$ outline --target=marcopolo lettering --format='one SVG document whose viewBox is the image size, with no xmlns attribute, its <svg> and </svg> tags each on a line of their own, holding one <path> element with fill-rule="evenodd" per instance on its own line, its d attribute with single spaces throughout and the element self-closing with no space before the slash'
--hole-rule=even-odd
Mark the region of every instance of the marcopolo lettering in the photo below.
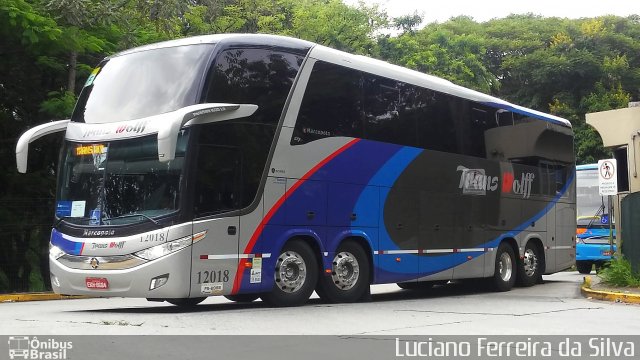
<svg viewBox="0 0 640 360">
<path fill-rule="evenodd" d="M 115 230 L 84 230 L 83 235 L 85 237 L 90 237 L 107 236 L 111 236 L 115 235 Z"/>
</svg>

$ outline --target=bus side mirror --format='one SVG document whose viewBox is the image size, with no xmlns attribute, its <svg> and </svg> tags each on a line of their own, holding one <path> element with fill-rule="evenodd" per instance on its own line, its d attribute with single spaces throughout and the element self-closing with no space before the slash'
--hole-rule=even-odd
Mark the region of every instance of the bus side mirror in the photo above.
<svg viewBox="0 0 640 360">
<path fill-rule="evenodd" d="M 170 121 L 164 122 L 158 130 L 158 157 L 160 162 L 168 162 L 175 158 L 176 147 L 178 135 L 182 127 L 187 126 L 216 122 L 251 116 L 257 110 L 258 106 L 250 104 L 205 103 L 188 106 L 175 112 L 177 116 Z"/>
<path fill-rule="evenodd" d="M 31 142 L 44 136 L 54 133 L 66 130 L 68 124 L 70 120 L 61 120 L 47 123 L 36 126 L 26 131 L 19 139 L 16 146 L 16 157 L 17 169 L 19 173 L 26 173 L 27 169 L 28 155 L 28 147 Z"/>
</svg>

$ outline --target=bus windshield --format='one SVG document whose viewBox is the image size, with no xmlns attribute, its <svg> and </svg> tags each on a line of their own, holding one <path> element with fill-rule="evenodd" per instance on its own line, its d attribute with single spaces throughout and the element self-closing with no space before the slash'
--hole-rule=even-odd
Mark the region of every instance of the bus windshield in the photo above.
<svg viewBox="0 0 640 360">
<path fill-rule="evenodd" d="M 179 135 L 175 160 L 168 162 L 158 161 L 156 136 L 126 140 L 87 144 L 67 141 L 63 147 L 61 169 L 58 181 L 56 213 L 56 217 L 72 224 L 94 226 L 131 224 L 146 221 L 155 222 L 154 218 L 160 217 L 178 211 L 179 205 L 180 185 L 183 173 L 184 155 L 189 130 L 185 130 Z"/>
<path fill-rule="evenodd" d="M 121 55 L 104 61 L 96 67 L 86 82 L 73 112 L 71 120 L 75 122 L 102 123 L 137 119 L 169 112 L 195 103 L 199 87 L 199 80 L 206 67 L 214 44 L 204 44 L 195 46 L 181 46 L 147 50 Z"/>
<path fill-rule="evenodd" d="M 603 209 L 604 200 L 600 194 L 599 196 L 599 189 L 597 169 L 588 169 L 586 170 L 579 170 L 576 172 L 577 212 L 578 219 L 582 219 L 590 221 L 594 217 L 609 213 L 608 212 L 605 205 Z M 600 218 L 595 220 L 599 222 Z"/>
</svg>

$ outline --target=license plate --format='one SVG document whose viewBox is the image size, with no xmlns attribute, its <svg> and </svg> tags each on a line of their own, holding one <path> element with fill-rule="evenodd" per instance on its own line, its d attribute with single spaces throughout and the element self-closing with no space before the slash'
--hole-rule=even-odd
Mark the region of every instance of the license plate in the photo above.
<svg viewBox="0 0 640 360">
<path fill-rule="evenodd" d="M 603 251 L 602 254 L 604 256 L 610 256 L 612 255 L 612 251 L 608 250 L 610 251 Z"/>
<path fill-rule="evenodd" d="M 86 286 L 88 289 L 105 290 L 109 288 L 109 284 L 107 279 L 105 278 L 86 278 Z"/>
</svg>

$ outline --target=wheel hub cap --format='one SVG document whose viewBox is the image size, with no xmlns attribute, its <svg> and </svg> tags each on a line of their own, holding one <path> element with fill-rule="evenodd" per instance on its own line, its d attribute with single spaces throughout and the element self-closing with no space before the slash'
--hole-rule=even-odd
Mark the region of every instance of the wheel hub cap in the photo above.
<svg viewBox="0 0 640 360">
<path fill-rule="evenodd" d="M 538 265 L 537 256 L 536 258 L 535 252 L 531 249 L 527 249 L 524 254 L 524 258 L 523 261 L 525 274 L 530 277 L 534 275 L 537 269 Z"/>
<path fill-rule="evenodd" d="M 302 257 L 297 253 L 292 251 L 288 251 L 283 253 L 279 256 L 276 264 L 275 279 L 277 286 L 283 291 L 292 293 L 300 289 L 303 285 L 305 281 L 307 272 L 305 263 Z"/>
<path fill-rule="evenodd" d="M 506 252 L 501 254 L 499 264 L 499 270 L 500 276 L 503 281 L 507 282 L 511 279 L 512 273 L 512 264 L 511 257 Z"/>
<path fill-rule="evenodd" d="M 359 265 L 357 260 L 354 255 L 348 252 L 340 252 L 335 257 L 332 263 L 332 279 L 337 288 L 344 290 L 348 290 L 354 287 L 358 280 L 359 276 Z"/>
</svg>

